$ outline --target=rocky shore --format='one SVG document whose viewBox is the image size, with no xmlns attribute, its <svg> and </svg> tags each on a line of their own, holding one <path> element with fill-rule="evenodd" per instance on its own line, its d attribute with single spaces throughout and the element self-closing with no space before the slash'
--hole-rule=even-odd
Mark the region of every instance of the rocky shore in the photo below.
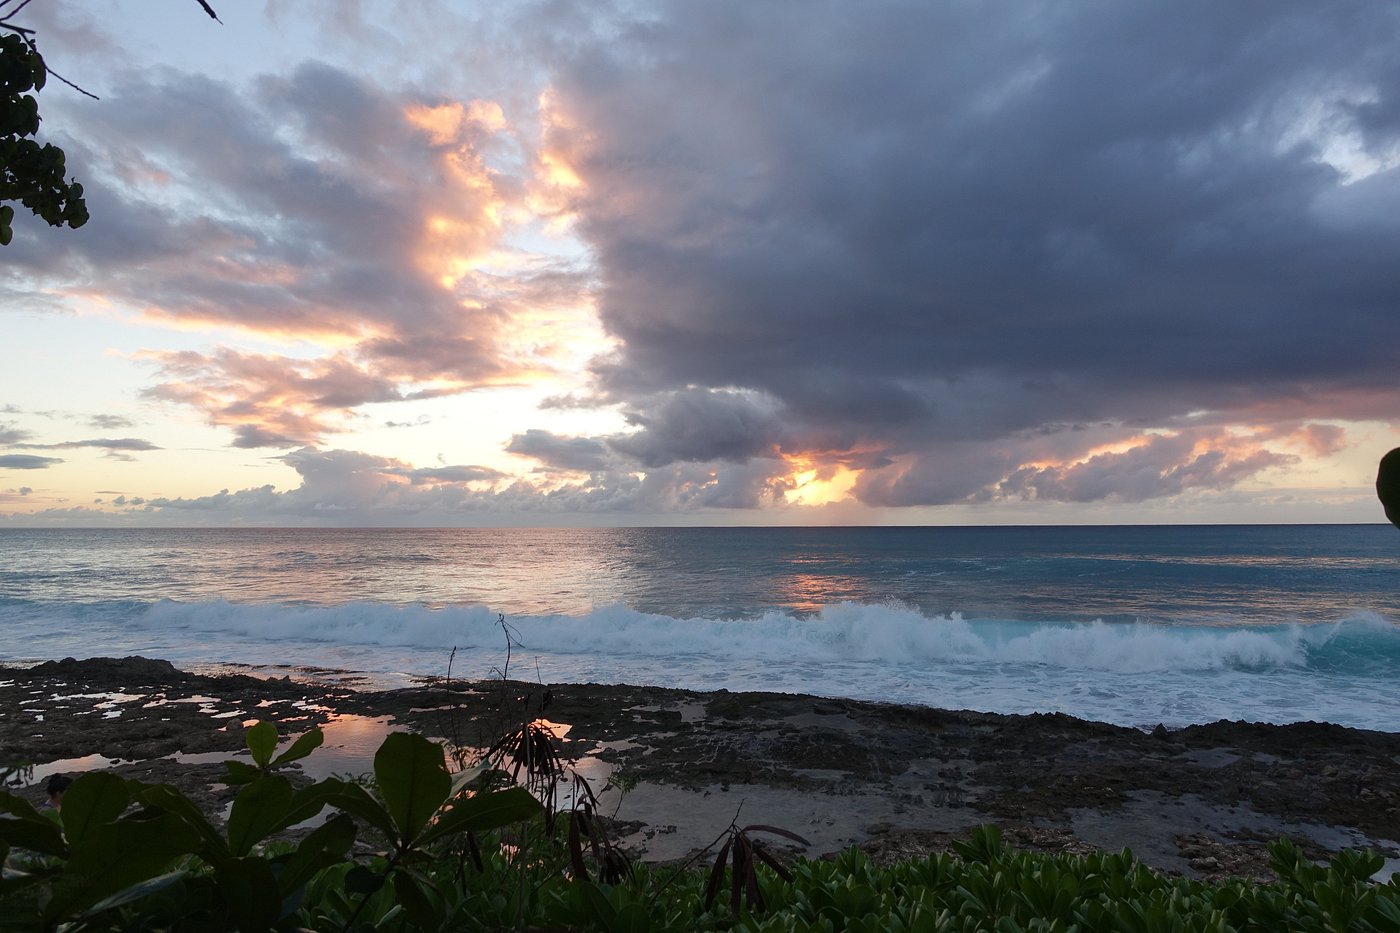
<svg viewBox="0 0 1400 933">
<path fill-rule="evenodd" d="M 444 681 L 393 691 L 357 689 L 353 675 L 288 668 L 286 677 L 189 673 L 157 659 L 96 659 L 0 669 L 0 764 L 26 762 L 37 766 L 26 795 L 37 801 L 43 775 L 105 767 L 127 777 L 175 784 L 215 813 L 230 799 L 219 762 L 243 748 L 243 728 L 254 719 L 273 721 L 288 737 L 318 724 L 327 730 L 327 744 L 306 762 L 308 777 L 370 770 L 373 750 L 386 730 L 409 729 L 448 741 L 468 754 L 537 715 L 552 722 L 561 753 L 600 789 L 610 776 L 629 790 L 609 789 L 603 797 L 626 843 L 645 859 L 675 860 L 706 844 L 734 820 L 782 825 L 812 840 L 806 854 L 820 857 L 855 843 L 880 860 L 940 850 L 978 824 L 994 821 L 1017 846 L 1047 850 L 1130 849 L 1159 870 L 1206 877 L 1267 877 L 1267 841 L 1287 835 L 1316 857 L 1354 845 L 1378 849 L 1400 868 L 1400 736 L 1315 723 L 1280 726 L 1227 722 L 1150 733 L 1056 715 L 1010 716 L 769 693 L 699 693 L 655 687 Z"/>
</svg>

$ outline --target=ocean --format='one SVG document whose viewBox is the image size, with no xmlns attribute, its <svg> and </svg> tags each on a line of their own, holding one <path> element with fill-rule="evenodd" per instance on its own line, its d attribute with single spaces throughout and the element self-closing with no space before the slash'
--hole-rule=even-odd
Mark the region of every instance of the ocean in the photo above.
<svg viewBox="0 0 1400 933">
<path fill-rule="evenodd" d="M 1296 526 L 713 528 L 442 530 L 343 529 L 105 530 L 0 530 L 0 661 L 11 663 L 74 656 L 145 654 L 195 668 L 240 663 L 284 674 L 287 666 L 359 671 L 369 684 L 391 686 L 448 673 L 465 678 L 488 677 L 507 666 L 506 629 L 510 630 L 509 675 L 548 682 L 622 682 L 691 688 L 796 692 L 1008 713 L 1054 712 L 1142 728 L 1238 719 L 1279 723 L 1313 720 L 1400 733 L 1400 532 L 1388 525 Z"/>
</svg>

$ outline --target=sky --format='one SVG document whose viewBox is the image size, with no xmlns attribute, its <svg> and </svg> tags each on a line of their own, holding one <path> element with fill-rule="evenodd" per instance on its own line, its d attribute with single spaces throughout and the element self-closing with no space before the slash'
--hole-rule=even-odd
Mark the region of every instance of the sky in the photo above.
<svg viewBox="0 0 1400 933">
<path fill-rule="evenodd" d="M 52 229 L 21 211 L 0 269 L 0 526 L 536 526 L 686 524 L 949 524 L 1383 521 L 1374 493 L 1375 463 L 1400 440 L 1400 9 L 1387 3 L 1288 0 L 992 3 L 950 0 L 467 3 L 442 0 L 213 0 L 217 23 L 193 0 L 34 0 L 21 12 L 52 69 L 99 99 L 51 81 L 40 96 L 43 138 L 64 147 L 93 219 L 79 230 Z"/>
</svg>

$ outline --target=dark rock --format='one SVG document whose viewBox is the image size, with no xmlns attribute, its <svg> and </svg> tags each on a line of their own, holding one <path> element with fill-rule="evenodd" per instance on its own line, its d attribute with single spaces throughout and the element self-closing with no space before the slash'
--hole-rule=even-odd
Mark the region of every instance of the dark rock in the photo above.
<svg viewBox="0 0 1400 933">
<path fill-rule="evenodd" d="M 175 668 L 169 661 L 138 656 L 130 656 L 123 658 L 98 657 L 80 660 L 70 657 L 57 661 L 46 661 L 27 669 L 30 675 L 45 677 L 60 677 L 71 680 L 102 684 L 115 682 L 121 686 L 144 686 L 184 682 L 192 676 Z"/>
</svg>

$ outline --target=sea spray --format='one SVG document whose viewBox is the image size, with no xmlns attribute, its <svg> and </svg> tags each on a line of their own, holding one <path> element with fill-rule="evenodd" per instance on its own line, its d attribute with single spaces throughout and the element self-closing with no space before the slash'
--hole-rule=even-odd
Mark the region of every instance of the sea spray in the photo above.
<svg viewBox="0 0 1400 933">
<path fill-rule="evenodd" d="M 1364 667 L 1400 652 L 1400 628 L 1369 614 L 1329 624 L 1240 627 L 1119 623 L 1048 623 L 1007 620 L 966 620 L 958 613 L 929 617 L 910 607 L 840 603 L 803 617 L 773 611 L 753 619 L 680 619 L 610 606 L 579 616 L 516 616 L 508 620 L 525 652 L 663 658 L 681 655 L 740 660 L 824 662 L 855 661 L 883 664 L 982 662 L 1123 673 L 1320 666 L 1334 669 L 1347 660 Z M 319 643 L 441 650 L 493 650 L 503 645 L 497 610 L 483 606 L 430 608 L 358 602 L 336 607 L 297 607 L 233 604 L 221 600 L 188 604 L 162 600 L 129 617 L 130 625 L 153 632 L 232 636 L 310 645 Z"/>
<path fill-rule="evenodd" d="M 1005 712 L 1057 711 L 1127 725 L 1183 724 L 1229 718 L 1287 721 L 1314 719 L 1400 732 L 1400 711 L 1389 701 L 1400 662 L 1400 626 L 1365 612 L 1331 623 L 1248 626 L 967 619 L 960 614 L 930 615 L 905 605 L 844 602 L 805 615 L 770 611 L 748 619 L 678 618 L 612 605 L 578 615 L 510 616 L 516 668 L 549 681 L 658 683 L 699 689 L 776 690 Z M 216 661 L 275 667 L 283 665 L 353 669 L 386 683 L 443 674 L 448 653 L 457 649 L 456 674 L 482 677 L 504 662 L 505 644 L 495 608 L 480 605 L 435 607 L 362 602 L 333 606 L 291 606 L 223 601 L 89 604 L 7 602 L 0 604 L 0 621 L 15 656 L 151 653 L 185 664 Z"/>
</svg>

